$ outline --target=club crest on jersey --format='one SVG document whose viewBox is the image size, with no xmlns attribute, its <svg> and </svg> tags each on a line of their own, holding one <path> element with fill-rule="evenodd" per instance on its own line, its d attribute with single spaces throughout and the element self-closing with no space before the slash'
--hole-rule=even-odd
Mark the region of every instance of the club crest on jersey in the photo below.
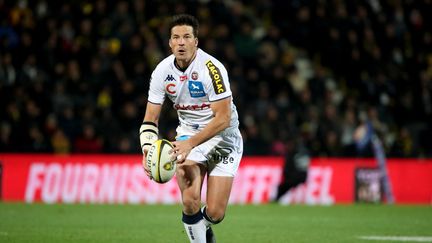
<svg viewBox="0 0 432 243">
<path fill-rule="evenodd" d="M 184 75 L 180 76 L 180 81 L 182 82 L 187 80 L 187 75 Z"/>
<path fill-rule="evenodd" d="M 226 88 L 224 84 L 222 76 L 220 71 L 210 60 L 206 62 L 206 67 L 208 68 L 210 76 L 212 80 L 213 86 L 216 94 L 220 94 L 226 92 Z"/>
<path fill-rule="evenodd" d="M 191 76 L 192 80 L 197 80 L 198 78 L 198 73 L 195 71 L 192 72 L 192 78 Z"/>
<path fill-rule="evenodd" d="M 195 98 L 204 97 L 205 95 L 204 88 L 202 83 L 198 81 L 189 81 L 188 84 L 188 86 L 191 97 Z"/>
</svg>

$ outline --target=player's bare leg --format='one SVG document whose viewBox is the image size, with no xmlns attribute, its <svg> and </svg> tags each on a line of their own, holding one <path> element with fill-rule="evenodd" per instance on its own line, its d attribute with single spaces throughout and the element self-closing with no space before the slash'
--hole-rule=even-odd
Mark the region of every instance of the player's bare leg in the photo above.
<svg viewBox="0 0 432 243">
<path fill-rule="evenodd" d="M 233 177 L 219 176 L 209 176 L 207 183 L 207 205 L 203 209 L 203 214 L 207 228 L 206 237 L 208 242 L 215 242 L 215 238 L 212 230 L 211 225 L 219 223 L 223 220 L 228 203 L 231 191 L 233 181 Z"/>
<path fill-rule="evenodd" d="M 230 195 L 233 182 L 233 177 L 223 176 L 209 176 L 207 183 L 207 199 L 206 214 L 212 221 L 217 222 L 221 221 L 224 217 L 225 213 L 228 203 Z"/>
<path fill-rule="evenodd" d="M 206 228 L 200 208 L 201 204 L 201 190 L 206 171 L 205 167 L 187 159 L 184 163 L 178 165 L 176 174 L 177 176 L 177 181 L 181 192 L 183 205 L 183 221 L 187 235 L 188 235 L 190 242 L 206 242 Z"/>
</svg>

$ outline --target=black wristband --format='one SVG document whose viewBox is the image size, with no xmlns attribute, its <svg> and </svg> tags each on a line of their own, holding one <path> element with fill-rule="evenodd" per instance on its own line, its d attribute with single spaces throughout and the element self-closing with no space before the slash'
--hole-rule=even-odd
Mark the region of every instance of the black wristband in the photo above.
<svg viewBox="0 0 432 243">
<path fill-rule="evenodd" d="M 157 127 L 157 124 L 153 122 L 147 121 L 145 121 L 141 124 L 144 125 L 152 125 L 156 127 Z"/>
</svg>

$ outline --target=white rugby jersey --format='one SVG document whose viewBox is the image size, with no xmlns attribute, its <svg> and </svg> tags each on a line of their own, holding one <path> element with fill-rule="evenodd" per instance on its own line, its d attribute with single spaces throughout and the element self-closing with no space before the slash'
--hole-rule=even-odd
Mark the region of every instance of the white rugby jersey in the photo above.
<svg viewBox="0 0 432 243">
<path fill-rule="evenodd" d="M 215 58 L 198 48 L 196 57 L 184 72 L 177 69 L 174 63 L 175 59 L 174 55 L 169 56 L 160 62 L 153 72 L 151 77 L 148 101 L 157 104 L 162 104 L 167 96 L 173 103 L 174 108 L 176 109 L 178 114 L 180 125 L 185 125 L 201 131 L 213 118 L 213 114 L 210 108 L 210 102 L 220 100 L 228 97 L 232 95 L 227 72 L 224 66 Z M 238 114 L 235 106 L 231 98 L 231 118 L 230 127 L 239 127 Z"/>
</svg>

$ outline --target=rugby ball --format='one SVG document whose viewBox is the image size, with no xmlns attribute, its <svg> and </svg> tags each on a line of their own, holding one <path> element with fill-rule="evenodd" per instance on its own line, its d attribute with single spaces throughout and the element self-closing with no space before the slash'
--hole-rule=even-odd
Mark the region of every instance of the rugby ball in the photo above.
<svg viewBox="0 0 432 243">
<path fill-rule="evenodd" d="M 176 171 L 176 159 L 171 157 L 171 155 L 169 152 L 173 147 L 172 143 L 167 140 L 163 139 L 159 139 L 152 144 L 147 153 L 146 160 L 147 165 L 149 169 L 153 180 L 158 183 L 164 183 L 169 181 L 174 175 Z"/>
</svg>

